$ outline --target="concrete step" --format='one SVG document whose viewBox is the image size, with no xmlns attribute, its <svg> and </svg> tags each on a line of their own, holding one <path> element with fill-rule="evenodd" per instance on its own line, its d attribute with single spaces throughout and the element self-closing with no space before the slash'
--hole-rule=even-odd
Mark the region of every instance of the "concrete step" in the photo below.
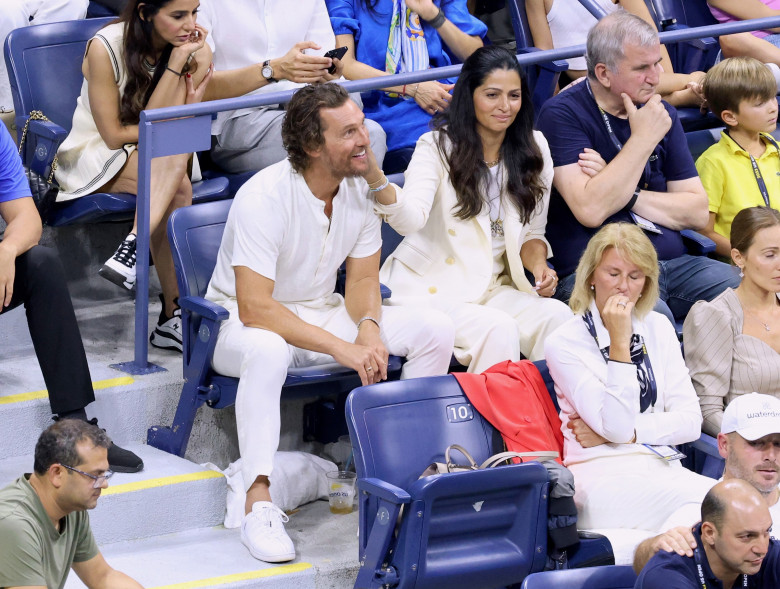
<svg viewBox="0 0 780 589">
<path fill-rule="evenodd" d="M 141 444 L 134 444 L 126 446 L 143 458 L 145 465 L 143 472 L 132 474 L 115 474 L 108 489 L 104 490 L 96 508 L 90 514 L 94 535 L 99 544 L 143 538 L 220 524 L 224 521 L 226 494 L 226 484 L 223 476 L 189 461 Z M 32 472 L 33 455 L 8 458 L 0 461 L 0 487 L 6 486 L 25 472 Z"/>
<path fill-rule="evenodd" d="M 317 501 L 306 505 L 291 513 L 286 528 L 296 547 L 296 559 L 289 563 L 274 565 L 255 560 L 241 543 L 239 529 L 228 530 L 221 526 L 178 533 L 141 540 L 102 545 L 100 549 L 111 566 L 131 576 L 147 588 L 188 589 L 197 587 L 287 589 L 352 589 L 358 568 L 357 510 L 347 515 L 330 514 L 327 501 Z M 75 574 L 71 574 L 65 587 L 71 589 L 85 587 Z"/>
</svg>

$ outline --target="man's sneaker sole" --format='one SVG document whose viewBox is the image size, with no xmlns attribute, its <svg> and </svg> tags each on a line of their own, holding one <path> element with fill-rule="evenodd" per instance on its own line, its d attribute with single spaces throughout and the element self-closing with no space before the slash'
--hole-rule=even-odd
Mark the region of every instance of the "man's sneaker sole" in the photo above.
<svg viewBox="0 0 780 589">
<path fill-rule="evenodd" d="M 278 555 L 270 555 L 258 553 L 252 548 L 250 542 L 246 541 L 242 529 L 241 537 L 241 541 L 255 559 L 265 562 L 272 563 L 276 563 L 287 562 L 295 559 L 295 552 Z"/>
<path fill-rule="evenodd" d="M 129 282 L 128 278 L 107 265 L 103 265 L 99 270 L 99 275 L 104 278 L 115 284 L 128 290 L 133 290 L 135 286 L 135 279 Z"/>
<path fill-rule="evenodd" d="M 182 352 L 183 348 L 182 343 L 170 334 L 162 330 L 157 326 L 150 336 L 150 343 L 155 347 L 161 349 L 173 349 Z"/>
</svg>

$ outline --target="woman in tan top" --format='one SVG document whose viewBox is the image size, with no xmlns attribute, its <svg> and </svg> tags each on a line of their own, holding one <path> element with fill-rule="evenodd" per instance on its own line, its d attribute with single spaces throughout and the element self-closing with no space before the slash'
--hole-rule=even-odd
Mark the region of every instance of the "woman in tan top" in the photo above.
<svg viewBox="0 0 780 589">
<path fill-rule="evenodd" d="M 732 258 L 741 271 L 742 281 L 738 288 L 727 290 L 710 302 L 700 301 L 693 306 L 684 323 L 685 357 L 700 403 L 704 420 L 702 430 L 715 437 L 720 431 L 725 405 L 738 395 L 755 392 L 780 396 L 780 305 L 777 294 L 780 290 L 780 211 L 761 206 L 747 208 L 738 213 L 734 219 L 731 232 Z"/>
</svg>

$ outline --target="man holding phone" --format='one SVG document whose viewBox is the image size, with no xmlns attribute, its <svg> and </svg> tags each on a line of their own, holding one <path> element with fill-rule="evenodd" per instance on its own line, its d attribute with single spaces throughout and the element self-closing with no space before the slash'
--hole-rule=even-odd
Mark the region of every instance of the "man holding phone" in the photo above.
<svg viewBox="0 0 780 589">
<path fill-rule="evenodd" d="M 220 3 L 215 0 L 202 0 L 197 21 L 209 31 L 208 41 L 214 55 L 215 73 L 203 100 L 213 100 L 252 94 L 290 90 L 306 84 L 318 84 L 340 79 L 342 70 L 340 59 L 344 54 L 336 44 L 324 0 L 299 0 L 291 10 L 291 3 L 280 0 L 233 0 L 229 3 Z M 262 169 L 287 157 L 281 138 L 281 128 L 284 111 L 283 104 L 262 107 L 220 112 L 212 126 L 213 143 L 212 156 L 213 161 L 227 172 L 237 173 Z M 367 119 L 372 151 L 381 166 L 386 151 L 385 134 L 380 125 Z"/>
</svg>

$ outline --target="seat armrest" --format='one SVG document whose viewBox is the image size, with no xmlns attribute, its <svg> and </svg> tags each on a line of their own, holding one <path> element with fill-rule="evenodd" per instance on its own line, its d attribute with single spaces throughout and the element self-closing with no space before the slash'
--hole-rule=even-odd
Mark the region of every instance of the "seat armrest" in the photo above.
<svg viewBox="0 0 780 589">
<path fill-rule="evenodd" d="M 565 60 L 553 60 L 551 61 L 541 62 L 534 64 L 540 67 L 556 72 L 561 72 L 569 69 L 568 62 Z M 527 47 L 517 49 L 518 54 L 528 54 L 542 51 L 536 47 Z"/>
<path fill-rule="evenodd" d="M 703 452 L 710 456 L 721 458 L 718 448 L 717 440 L 708 434 L 702 433 L 700 438 L 691 443 L 694 448 Z"/>
<path fill-rule="evenodd" d="M 680 233 L 683 238 L 688 253 L 694 255 L 705 255 L 715 251 L 715 242 L 709 238 L 701 234 L 689 229 L 680 230 Z"/>
<path fill-rule="evenodd" d="M 225 308 L 202 297 L 187 296 L 179 298 L 179 306 L 183 309 L 200 315 L 207 319 L 214 321 L 224 321 L 229 317 L 229 313 Z"/>
<path fill-rule="evenodd" d="M 396 486 L 377 478 L 363 478 L 357 480 L 357 485 L 360 491 L 365 492 L 385 501 L 395 504 L 405 504 L 411 501 L 410 495 L 404 490 Z"/>
<path fill-rule="evenodd" d="M 28 131 L 28 135 L 34 135 L 40 137 L 49 139 L 54 141 L 61 142 L 66 138 L 68 134 L 66 130 L 57 124 L 50 121 L 34 120 L 30 120 Z"/>
<path fill-rule="evenodd" d="M 381 298 L 382 300 L 386 299 L 390 299 L 392 295 L 392 290 L 384 284 L 380 283 L 380 292 Z"/>
</svg>

